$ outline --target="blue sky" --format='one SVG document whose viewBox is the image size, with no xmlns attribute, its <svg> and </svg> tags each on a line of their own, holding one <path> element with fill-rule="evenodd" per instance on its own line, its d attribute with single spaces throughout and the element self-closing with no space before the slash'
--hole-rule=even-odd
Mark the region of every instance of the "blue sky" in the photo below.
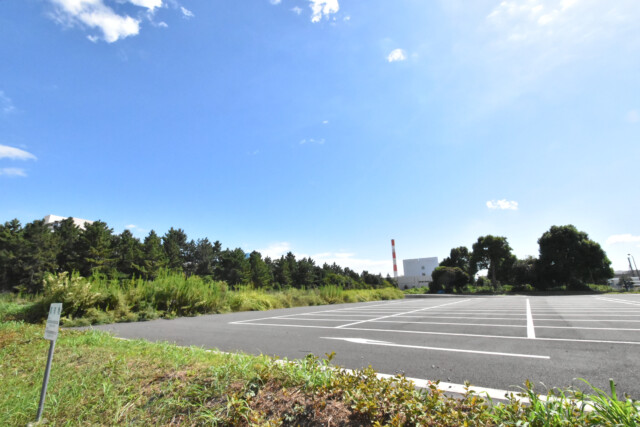
<svg viewBox="0 0 640 427">
<path fill-rule="evenodd" d="M 553 225 L 573 224 L 602 245 L 617 269 L 627 268 L 627 252 L 640 257 L 639 199 L 640 116 L 640 2 L 585 0 L 366 0 L 207 0 L 23 0 L 0 3 L 0 222 L 16 218 L 25 223 L 51 214 L 106 221 L 117 233 L 129 227 L 141 239 L 152 229 L 163 235 L 171 226 L 184 228 L 190 238 L 220 240 L 224 246 L 276 256 L 288 252 L 375 273 L 392 273 L 390 239 L 396 238 L 398 259 L 448 255 L 451 247 L 470 246 L 482 234 L 506 235 L 517 256 L 538 255 L 537 239 Z"/>
</svg>

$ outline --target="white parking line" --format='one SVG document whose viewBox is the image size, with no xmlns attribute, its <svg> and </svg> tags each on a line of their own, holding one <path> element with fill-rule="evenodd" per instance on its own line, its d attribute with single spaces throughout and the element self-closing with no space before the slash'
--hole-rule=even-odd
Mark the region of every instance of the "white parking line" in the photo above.
<svg viewBox="0 0 640 427">
<path fill-rule="evenodd" d="M 503 339 L 530 340 L 527 337 L 513 336 L 490 335 L 459 333 L 440 332 L 426 331 L 414 331 L 387 329 L 365 328 L 357 328 L 343 327 L 342 330 L 370 331 L 371 332 L 384 332 L 400 334 L 402 333 L 407 334 L 433 335 L 452 336 L 459 336 L 475 338 L 492 338 Z M 579 339 L 551 338 L 545 338 L 537 337 L 536 341 L 549 341 L 566 342 L 589 343 L 615 344 L 630 345 L 640 345 L 640 341 L 625 341 L 603 340 Z M 257 326 L 280 327 L 306 328 L 319 329 L 335 329 L 337 327 L 314 325 L 281 324 L 259 323 L 244 323 L 243 325 Z M 236 323 L 231 321 L 231 324 Z"/>
<path fill-rule="evenodd" d="M 599 297 L 595 297 L 596 299 L 606 301 L 620 303 L 632 305 L 636 306 L 640 306 L 640 303 L 634 302 L 629 301 L 625 300 L 611 298 Z"/>
<path fill-rule="evenodd" d="M 446 306 L 459 303 L 468 301 L 468 299 L 458 301 L 449 303 L 442 304 L 437 306 L 428 307 L 414 310 L 402 313 L 392 315 L 384 316 L 369 320 L 365 320 L 351 323 L 335 327 L 339 329 L 355 325 L 362 323 L 374 321 L 392 317 L 401 316 L 399 315 L 414 313 L 419 311 L 423 311 L 433 309 L 439 307 Z"/>
<path fill-rule="evenodd" d="M 527 328 L 527 338 L 531 339 L 535 339 L 536 338 L 532 315 L 529 300 L 528 298 L 526 301 L 526 306 Z"/>
<path fill-rule="evenodd" d="M 391 347 L 407 348 L 424 350 L 437 351 L 450 352 L 467 353 L 497 356 L 514 357 L 527 358 L 544 359 L 549 360 L 550 356 L 535 355 L 514 353 L 492 352 L 488 351 L 472 350 L 448 348 L 435 347 L 411 345 L 397 344 L 389 342 L 364 339 L 353 339 L 338 337 L 320 337 L 324 339 L 349 341 L 360 344 L 369 345 L 373 345 Z"/>
<path fill-rule="evenodd" d="M 380 320 L 370 321 L 368 322 L 381 323 L 404 324 L 414 324 L 437 325 L 471 326 L 496 327 L 526 328 L 526 325 L 516 325 L 492 324 L 470 323 L 446 322 L 428 322 L 406 321 Z M 318 318 L 289 318 L 285 320 L 308 321 L 343 321 L 349 319 L 340 319 Z"/>
</svg>

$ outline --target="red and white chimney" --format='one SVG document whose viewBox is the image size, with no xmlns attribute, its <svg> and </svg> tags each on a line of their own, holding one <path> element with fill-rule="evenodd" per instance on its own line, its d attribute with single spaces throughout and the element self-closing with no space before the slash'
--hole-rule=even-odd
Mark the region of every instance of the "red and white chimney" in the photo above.
<svg viewBox="0 0 640 427">
<path fill-rule="evenodd" d="M 396 256 L 395 245 L 395 241 L 393 238 L 391 241 L 392 248 L 393 266 L 394 277 L 397 281 L 398 277 L 397 263 Z"/>
</svg>

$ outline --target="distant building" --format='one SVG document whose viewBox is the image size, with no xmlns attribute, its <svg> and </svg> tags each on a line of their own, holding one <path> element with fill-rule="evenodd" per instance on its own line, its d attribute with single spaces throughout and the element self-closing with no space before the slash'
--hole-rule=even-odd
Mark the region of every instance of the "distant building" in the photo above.
<svg viewBox="0 0 640 427">
<path fill-rule="evenodd" d="M 429 258 L 408 259 L 403 261 L 404 275 L 399 277 L 398 278 L 398 286 L 400 289 L 404 289 L 427 286 L 432 282 L 432 277 L 431 275 L 435 268 L 439 266 L 438 257 L 427 257 Z"/>
<path fill-rule="evenodd" d="M 62 221 L 70 217 L 65 217 L 54 215 L 48 215 L 44 217 L 44 223 L 52 228 L 54 228 Z M 91 224 L 95 221 L 88 220 L 72 217 L 71 218 L 74 224 L 84 231 L 86 224 Z"/>
</svg>

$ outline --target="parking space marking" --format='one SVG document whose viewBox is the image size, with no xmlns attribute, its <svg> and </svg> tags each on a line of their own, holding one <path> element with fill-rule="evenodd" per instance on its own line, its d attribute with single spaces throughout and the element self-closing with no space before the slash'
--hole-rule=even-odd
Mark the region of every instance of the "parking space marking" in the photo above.
<svg viewBox="0 0 640 427">
<path fill-rule="evenodd" d="M 260 320 L 277 319 L 284 319 L 293 316 L 304 314 L 307 313 L 297 313 L 295 314 L 291 314 L 287 315 L 266 317 L 255 319 L 251 319 L 229 322 L 229 324 L 243 324 L 248 322 L 252 322 Z M 368 305 L 367 307 L 372 307 L 386 305 L 391 305 L 398 304 L 405 301 L 399 301 L 397 302 L 388 302 Z M 338 309 L 328 310 L 322 310 L 313 313 L 322 313 L 337 312 L 346 310 L 350 310 L 352 308 L 342 308 Z"/>
<path fill-rule="evenodd" d="M 458 301 L 443 304 L 436 306 L 423 308 L 410 311 L 402 313 L 392 315 L 384 316 L 369 320 L 364 320 L 343 325 L 336 327 L 339 328 L 343 328 L 363 323 L 368 322 L 379 320 L 391 317 L 395 317 L 404 314 L 409 314 L 421 311 L 429 310 L 435 308 L 457 304 L 468 301 L 470 299 L 466 299 Z"/>
<path fill-rule="evenodd" d="M 363 328 L 355 328 L 345 327 L 341 330 L 369 331 L 370 332 L 384 332 L 400 334 L 438 335 L 447 336 L 458 336 L 476 338 L 493 338 L 504 339 L 529 340 L 529 338 L 516 336 L 494 335 L 473 334 L 463 333 L 438 332 L 430 331 L 413 331 L 389 329 Z M 588 343 L 631 345 L 640 345 L 640 341 L 625 341 L 603 340 L 582 339 L 560 338 L 547 338 L 537 337 L 536 341 L 550 341 L 565 342 Z M 250 326 L 285 327 L 301 328 L 324 329 L 337 329 L 336 327 L 315 325 L 281 324 L 263 323 L 243 323 L 243 325 Z"/>
<path fill-rule="evenodd" d="M 340 337 L 321 337 L 322 339 L 341 340 L 359 344 L 370 345 L 416 349 L 436 351 L 467 353 L 497 356 L 543 359 L 549 360 L 551 356 L 534 355 L 514 353 L 493 352 L 487 351 L 447 348 L 423 346 L 398 344 L 384 341 L 361 339 L 355 339 Z"/>
<path fill-rule="evenodd" d="M 426 318 L 447 319 L 468 319 L 489 320 L 522 320 L 526 319 L 520 315 L 517 317 L 480 317 L 458 316 L 405 316 L 400 317 L 415 318 L 423 318 L 428 319 Z"/>
<path fill-rule="evenodd" d="M 536 339 L 534 326 L 529 300 L 528 298 L 526 301 L 526 306 L 527 328 L 527 338 L 532 339 Z"/>
<path fill-rule="evenodd" d="M 595 297 L 596 299 L 606 301 L 620 303 L 632 305 L 636 306 L 640 306 L 640 303 L 629 301 L 619 299 L 609 298 L 599 297 Z"/>
</svg>

